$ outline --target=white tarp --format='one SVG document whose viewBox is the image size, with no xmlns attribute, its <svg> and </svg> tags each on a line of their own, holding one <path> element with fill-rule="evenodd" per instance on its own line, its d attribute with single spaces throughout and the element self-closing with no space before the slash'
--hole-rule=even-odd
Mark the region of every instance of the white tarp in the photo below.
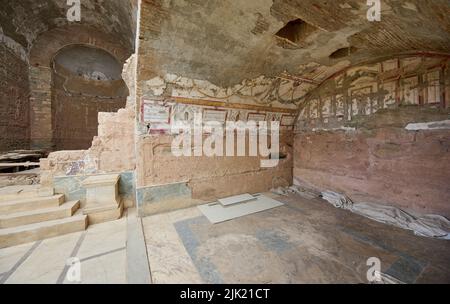
<svg viewBox="0 0 450 304">
<path fill-rule="evenodd" d="M 255 200 L 244 202 L 239 204 L 235 204 L 224 206 L 218 202 L 216 203 L 209 204 L 198 206 L 199 210 L 206 216 L 211 223 L 216 224 L 235 219 L 241 217 L 272 209 L 278 207 L 285 205 L 280 202 L 266 196 L 262 195 L 255 196 Z"/>
<path fill-rule="evenodd" d="M 437 215 L 431 215 L 415 216 L 405 211 L 395 207 L 371 203 L 355 203 L 349 198 L 344 195 L 331 191 L 325 191 L 320 195 L 327 201 L 337 208 L 345 209 L 379 222 L 396 226 L 402 228 L 414 231 L 415 234 L 420 236 L 445 239 L 450 239 L 450 221 L 444 217 Z"/>
<path fill-rule="evenodd" d="M 311 199 L 318 198 L 320 194 L 319 192 L 315 192 L 315 191 L 297 186 L 294 186 L 296 185 L 286 188 L 281 187 L 274 189 L 271 190 L 272 193 L 284 196 L 288 196 L 290 194 L 296 194 L 301 196 L 307 199 Z"/>
<path fill-rule="evenodd" d="M 406 130 L 410 131 L 429 130 L 449 130 L 450 128 L 450 120 L 444 120 L 446 121 L 442 121 L 423 123 L 411 123 L 406 126 Z"/>
<path fill-rule="evenodd" d="M 321 193 L 322 198 L 332 204 L 333 204 L 334 207 L 349 210 L 351 210 L 353 206 L 353 202 L 347 197 L 338 193 L 330 191 L 325 191 Z"/>
</svg>

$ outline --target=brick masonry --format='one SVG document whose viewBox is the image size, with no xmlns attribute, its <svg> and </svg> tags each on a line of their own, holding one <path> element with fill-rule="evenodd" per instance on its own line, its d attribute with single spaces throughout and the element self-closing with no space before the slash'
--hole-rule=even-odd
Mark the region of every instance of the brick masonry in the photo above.
<svg viewBox="0 0 450 304">
<path fill-rule="evenodd" d="M 52 128 L 51 105 L 51 69 L 47 67 L 30 67 L 30 89 L 31 93 L 30 97 L 31 119 L 30 118 L 31 130 L 31 147 L 35 149 L 51 149 L 52 145 Z"/>
<path fill-rule="evenodd" d="M 28 98 L 29 94 L 28 69 L 27 64 L 4 44 L 0 42 L 0 151 L 15 149 L 29 148 L 29 115 L 30 115 Z"/>
</svg>

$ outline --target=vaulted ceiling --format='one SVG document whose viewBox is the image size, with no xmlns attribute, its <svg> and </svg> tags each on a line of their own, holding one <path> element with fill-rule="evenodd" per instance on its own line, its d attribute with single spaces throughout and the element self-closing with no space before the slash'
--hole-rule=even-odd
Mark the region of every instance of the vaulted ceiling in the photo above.
<svg viewBox="0 0 450 304">
<path fill-rule="evenodd" d="M 260 76 L 273 77 L 283 75 L 297 79 L 304 79 L 309 86 L 318 84 L 341 69 L 364 62 L 398 54 L 425 52 L 450 53 L 450 0 L 381 0 L 382 5 L 381 22 L 370 22 L 367 18 L 367 0 L 142 0 L 141 29 L 140 40 L 141 48 L 140 55 L 150 76 L 159 76 L 169 73 L 191 78 L 205 80 L 223 87 L 231 86 Z M 0 0 L 0 32 L 16 41 L 29 51 L 39 36 L 46 32 L 69 25 L 66 17 L 67 7 L 66 0 Z M 100 32 L 116 37 L 116 41 L 131 52 L 134 47 L 134 37 L 136 30 L 134 14 L 137 0 L 82 0 L 82 25 L 86 25 Z"/>
<path fill-rule="evenodd" d="M 39 35 L 54 29 L 70 25 L 67 19 L 67 12 L 69 7 L 66 0 L 0 0 L 0 32 L 14 40 L 29 51 Z M 106 34 L 114 35 L 119 43 L 125 48 L 129 49 L 133 49 L 134 45 L 135 22 L 133 14 L 133 4 L 136 0 L 81 0 L 81 25 L 92 27 L 92 29 Z"/>
<path fill-rule="evenodd" d="M 285 71 L 289 74 L 309 78 L 315 82 L 320 82 L 337 71 L 348 66 L 380 57 L 409 52 L 431 52 L 450 53 L 450 0 L 382 0 L 382 22 L 370 22 L 367 18 L 368 5 L 366 0 L 205 0 L 142 0 L 141 55 L 145 56 L 155 74 L 170 73 L 209 81 L 217 85 L 228 86 L 263 75 L 270 77 L 278 76 Z M 298 23 L 291 28 L 298 33 L 289 33 L 289 29 L 279 32 L 290 20 Z"/>
</svg>

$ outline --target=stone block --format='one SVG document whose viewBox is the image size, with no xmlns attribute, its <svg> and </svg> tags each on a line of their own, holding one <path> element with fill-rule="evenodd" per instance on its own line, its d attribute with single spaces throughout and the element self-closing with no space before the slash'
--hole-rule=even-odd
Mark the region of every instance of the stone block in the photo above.
<svg viewBox="0 0 450 304">
<path fill-rule="evenodd" d="M 110 175 L 99 175 L 86 178 L 81 184 L 86 190 L 86 205 L 83 211 L 85 215 L 88 215 L 89 223 L 94 224 L 119 219 L 122 215 L 123 205 L 119 197 L 119 184 L 120 174 L 112 174 Z"/>
</svg>

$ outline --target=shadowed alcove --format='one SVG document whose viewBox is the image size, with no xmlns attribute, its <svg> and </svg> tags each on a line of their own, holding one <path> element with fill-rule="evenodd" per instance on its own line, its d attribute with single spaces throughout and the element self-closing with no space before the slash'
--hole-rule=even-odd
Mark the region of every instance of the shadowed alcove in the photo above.
<svg viewBox="0 0 450 304">
<path fill-rule="evenodd" d="M 54 132 L 54 150 L 75 150 L 90 148 L 93 137 L 98 134 L 98 112 L 115 112 L 125 106 L 128 89 L 121 76 L 122 66 L 116 58 L 102 49 L 84 45 L 70 45 L 60 50 L 53 59 L 52 80 L 52 124 Z"/>
</svg>

